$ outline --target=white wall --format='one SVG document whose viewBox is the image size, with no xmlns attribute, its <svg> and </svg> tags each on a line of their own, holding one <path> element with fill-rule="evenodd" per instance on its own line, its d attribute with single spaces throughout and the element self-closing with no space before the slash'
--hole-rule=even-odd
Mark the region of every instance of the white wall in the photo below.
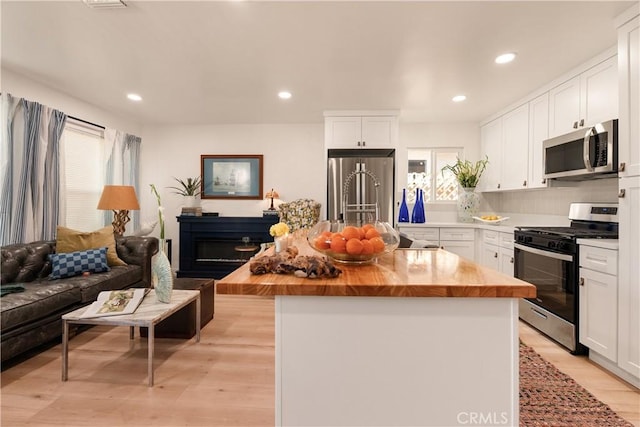
<svg viewBox="0 0 640 427">
<path fill-rule="evenodd" d="M 201 154 L 263 154 L 263 171 L 264 193 L 273 187 L 285 202 L 301 198 L 311 198 L 325 204 L 324 196 L 326 173 L 324 161 L 323 123 L 303 125 L 285 125 L 281 124 L 253 125 L 157 126 L 145 128 L 142 152 L 141 185 L 141 217 L 144 222 L 157 216 L 157 204 L 149 189 L 149 185 L 153 183 L 158 189 L 161 195 L 166 217 L 165 233 L 173 242 L 172 265 L 177 269 L 179 255 L 178 244 L 179 228 L 176 216 L 180 214 L 184 199 L 167 188 L 176 184 L 172 177 L 183 179 L 201 175 L 200 158 Z M 260 216 L 269 205 L 267 200 L 206 199 L 201 201 L 202 211 L 217 212 L 222 216 Z M 155 229 L 154 235 L 158 236 L 159 229 Z"/>
<path fill-rule="evenodd" d="M 9 70 L 3 68 L 1 72 L 0 91 L 10 94 L 14 97 L 27 99 L 61 111 L 68 115 L 103 126 L 119 130 L 145 138 L 141 133 L 142 127 L 139 123 L 128 119 L 124 116 L 108 111 L 79 99 L 60 92 Z"/>
</svg>

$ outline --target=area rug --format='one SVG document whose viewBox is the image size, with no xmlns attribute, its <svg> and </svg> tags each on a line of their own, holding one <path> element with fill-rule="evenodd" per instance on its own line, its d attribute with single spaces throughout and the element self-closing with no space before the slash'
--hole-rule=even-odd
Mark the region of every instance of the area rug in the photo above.
<svg viewBox="0 0 640 427">
<path fill-rule="evenodd" d="M 590 426 L 605 427 L 610 426 L 633 427 L 633 425 L 620 417 L 607 405 L 597 399 L 589 392 L 526 345 L 520 343 L 520 426 L 551 426 L 555 427 L 570 426 Z"/>
</svg>

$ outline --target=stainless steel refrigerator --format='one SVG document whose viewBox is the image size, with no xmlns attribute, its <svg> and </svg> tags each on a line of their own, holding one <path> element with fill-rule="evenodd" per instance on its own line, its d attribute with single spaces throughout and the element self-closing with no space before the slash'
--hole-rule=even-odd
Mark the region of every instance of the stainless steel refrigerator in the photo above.
<svg viewBox="0 0 640 427">
<path fill-rule="evenodd" d="M 362 224 L 377 219 L 394 225 L 395 173 L 395 149 L 328 149 L 328 185 L 327 216 L 328 220 L 341 220 L 346 222 Z"/>
</svg>

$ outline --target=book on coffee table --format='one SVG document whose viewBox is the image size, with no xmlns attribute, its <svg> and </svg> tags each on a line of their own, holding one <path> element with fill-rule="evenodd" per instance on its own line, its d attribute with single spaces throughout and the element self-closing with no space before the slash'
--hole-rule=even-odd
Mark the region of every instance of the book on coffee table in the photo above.
<svg viewBox="0 0 640 427">
<path fill-rule="evenodd" d="M 92 303 L 80 317 L 85 318 L 109 316 L 122 315 L 134 313 L 146 294 L 150 291 L 150 289 L 140 288 L 131 288 L 129 289 L 100 292 L 96 301 Z"/>
</svg>

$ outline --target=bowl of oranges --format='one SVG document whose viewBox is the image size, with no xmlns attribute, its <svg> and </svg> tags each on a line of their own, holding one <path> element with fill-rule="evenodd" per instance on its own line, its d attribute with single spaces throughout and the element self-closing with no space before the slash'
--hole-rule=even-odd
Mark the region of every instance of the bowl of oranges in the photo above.
<svg viewBox="0 0 640 427">
<path fill-rule="evenodd" d="M 351 263 L 357 264 L 370 262 L 377 257 L 392 251 L 398 247 L 400 241 L 398 233 L 388 223 L 377 221 L 360 225 L 330 221 L 320 221 L 309 232 L 307 238 L 309 244 L 312 248 L 338 262 Z"/>
</svg>

